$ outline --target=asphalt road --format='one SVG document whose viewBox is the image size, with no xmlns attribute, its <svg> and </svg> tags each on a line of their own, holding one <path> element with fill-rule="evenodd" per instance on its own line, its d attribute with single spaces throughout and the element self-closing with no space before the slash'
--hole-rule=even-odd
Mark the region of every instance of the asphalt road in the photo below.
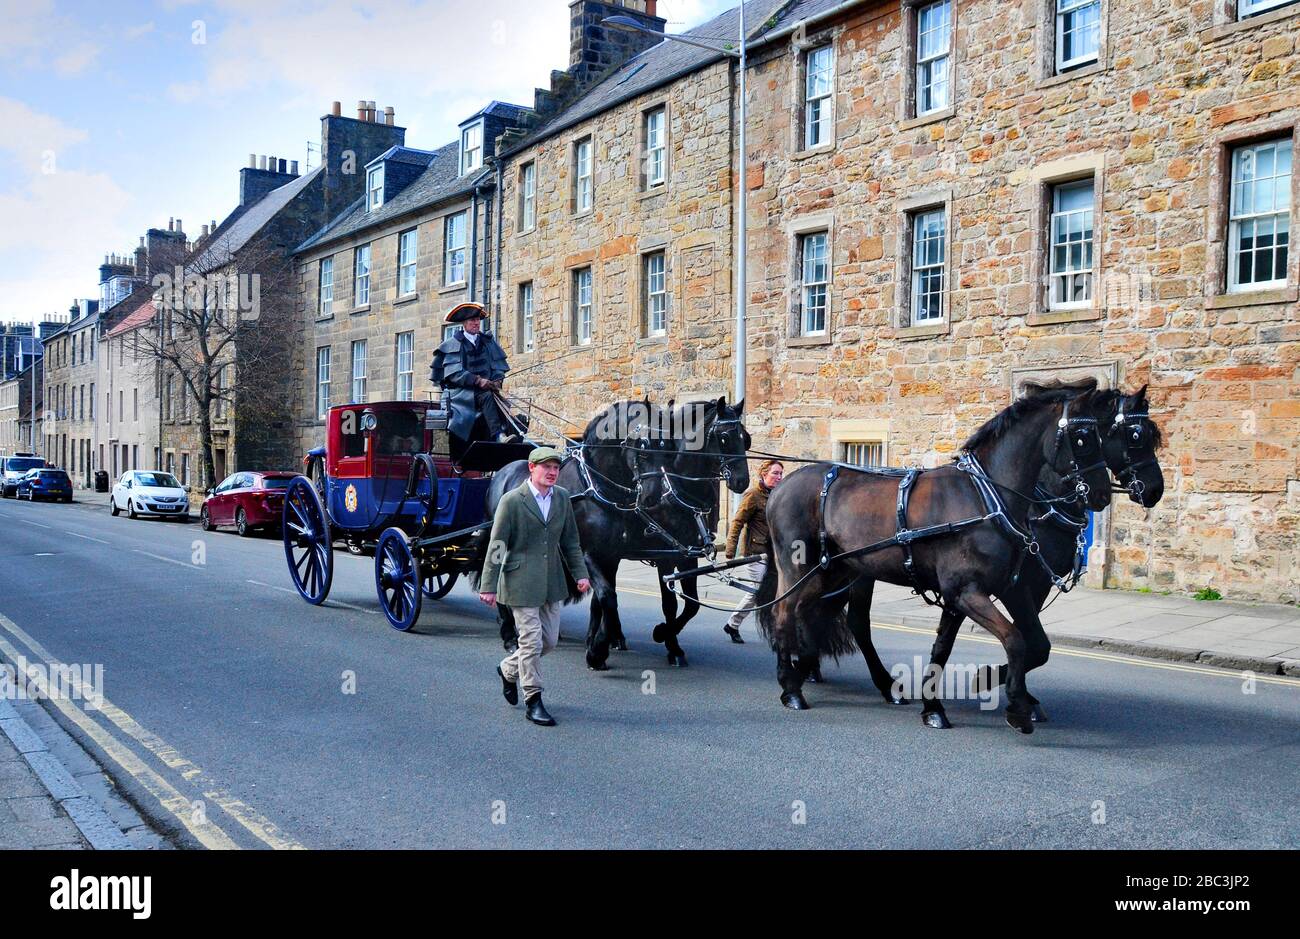
<svg viewBox="0 0 1300 939">
<path fill-rule="evenodd" d="M 1300 840 L 1300 681 L 1262 677 L 1247 694 L 1240 674 L 1058 648 L 1030 683 L 1052 720 L 1023 737 L 973 699 L 950 703 L 951 731 L 927 730 L 919 722 L 919 706 L 889 707 L 876 695 L 861 657 L 825 665 L 826 683 L 806 687 L 812 710 L 794 713 L 779 706 L 773 655 L 747 625 L 744 647 L 725 640 L 720 612 L 703 611 L 681 637 L 692 667 L 670 669 L 648 633 L 659 617 L 657 599 L 624 593 L 621 605 L 631 650 L 613 654 L 611 672 L 589 673 L 583 658 L 586 606 L 565 610 L 562 644 L 544 662 L 547 702 L 561 726 L 537 729 L 502 701 L 494 666 L 502 654 L 493 617 L 461 582 L 443 602 L 427 602 L 415 633 L 397 634 L 379 613 L 370 561 L 339 554 L 331 598 L 321 609 L 304 604 L 292 590 L 279 540 L 202 532 L 197 524 L 111 518 L 104 501 L 44 506 L 0 502 L 0 648 L 39 660 L 103 664 L 107 710 L 87 712 L 69 701 L 54 711 L 154 823 L 183 845 L 266 847 L 1034 847 L 1296 847 Z M 932 638 L 914 631 L 877 629 L 877 645 L 887 666 L 927 654 Z M 962 635 L 951 663 L 1000 662 L 1000 648 Z"/>
</svg>

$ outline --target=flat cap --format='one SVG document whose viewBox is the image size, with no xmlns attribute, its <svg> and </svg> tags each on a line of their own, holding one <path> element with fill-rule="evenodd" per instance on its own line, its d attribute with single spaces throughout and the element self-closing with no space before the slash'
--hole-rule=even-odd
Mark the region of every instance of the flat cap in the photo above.
<svg viewBox="0 0 1300 939">
<path fill-rule="evenodd" d="M 540 446 L 531 451 L 528 458 L 528 462 L 535 464 L 550 461 L 555 461 L 563 463 L 564 457 L 559 451 L 552 447 L 546 446 Z"/>
</svg>

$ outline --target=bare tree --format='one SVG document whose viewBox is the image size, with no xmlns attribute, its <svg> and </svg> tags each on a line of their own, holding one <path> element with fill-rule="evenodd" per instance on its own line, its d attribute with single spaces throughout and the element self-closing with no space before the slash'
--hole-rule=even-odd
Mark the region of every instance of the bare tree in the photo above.
<svg viewBox="0 0 1300 939">
<path fill-rule="evenodd" d="M 285 248 L 256 238 L 232 252 L 222 252 L 202 245 L 177 269 L 154 279 L 158 320 L 154 327 L 137 331 L 144 350 L 160 365 L 159 387 L 163 422 L 195 419 L 205 481 L 215 482 L 214 426 L 219 414 L 229 414 L 241 464 L 249 465 L 269 458 L 284 446 L 288 424 L 289 340 L 296 294 L 292 260 Z"/>
</svg>

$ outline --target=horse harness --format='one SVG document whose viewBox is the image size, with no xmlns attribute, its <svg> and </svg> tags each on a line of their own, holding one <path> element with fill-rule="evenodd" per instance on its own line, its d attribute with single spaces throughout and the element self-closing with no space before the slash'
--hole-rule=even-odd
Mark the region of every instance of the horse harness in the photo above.
<svg viewBox="0 0 1300 939">
<path fill-rule="evenodd" d="M 915 569 L 912 545 L 916 541 L 956 533 L 983 523 L 993 522 L 1019 550 L 1006 590 L 1010 590 L 1018 582 L 1026 555 L 1036 557 L 1056 586 L 1064 591 L 1072 588 L 1082 574 L 1077 558 L 1072 582 L 1064 588 L 1065 580 L 1057 575 L 1043 558 L 1031 524 L 1029 532 L 1024 530 L 1012 519 L 999 489 L 1004 488 L 990 479 L 973 452 L 963 450 L 953 465 L 969 477 L 984 506 L 984 514 L 959 520 L 914 528 L 908 528 L 907 514 L 914 483 L 923 470 L 919 468 L 865 467 L 836 462 L 824 473 L 819 503 L 819 568 L 827 570 L 832 561 L 869 554 L 892 547 L 902 547 L 904 554 L 903 565 L 915 593 L 930 605 L 944 607 L 936 592 L 933 597 L 923 586 Z M 826 508 L 832 485 L 838 478 L 842 468 L 873 475 L 899 478 L 896 511 L 897 530 L 893 536 L 856 549 L 831 556 L 826 525 Z M 1090 491 L 1082 476 L 1105 465 L 1103 460 L 1082 468 L 1071 458 L 1070 470 L 1062 479 L 1074 484 L 1071 496 L 1054 497 L 1037 488 L 1034 498 L 1020 496 L 1030 503 L 1046 504 L 1051 514 L 1056 503 L 1084 501 Z M 1096 417 L 1071 417 L 1067 401 L 1056 430 L 1055 445 L 1058 452 L 1068 433 L 1078 427 L 1089 428 L 1096 434 Z M 1077 538 L 1082 543 L 1082 527 Z"/>
</svg>

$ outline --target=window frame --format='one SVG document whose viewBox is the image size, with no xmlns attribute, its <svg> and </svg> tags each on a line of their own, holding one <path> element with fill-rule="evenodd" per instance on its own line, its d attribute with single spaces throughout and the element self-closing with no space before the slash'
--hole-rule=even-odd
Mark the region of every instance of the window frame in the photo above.
<svg viewBox="0 0 1300 939">
<path fill-rule="evenodd" d="M 315 408 L 317 421 L 323 421 L 327 418 L 330 405 L 331 388 L 332 350 L 331 345 L 317 346 L 316 357 Z M 322 367 L 324 375 L 322 380 Z"/>
<path fill-rule="evenodd" d="M 1103 0 L 1053 0 L 1053 30 L 1054 42 L 1053 49 L 1054 75 L 1062 75 L 1100 61 L 1102 50 L 1102 22 L 1105 12 Z M 1097 19 L 1095 27 L 1096 43 L 1092 53 L 1067 60 L 1063 58 L 1063 52 L 1065 33 L 1065 21 L 1067 17 L 1093 5 L 1097 6 Z M 1069 8 L 1061 10 L 1064 3 L 1073 4 Z"/>
<path fill-rule="evenodd" d="M 955 90 L 954 70 L 956 25 L 954 0 L 931 0 L 931 2 L 915 4 L 913 35 L 913 76 L 912 117 L 919 119 L 942 113 L 954 106 Z M 944 53 L 922 58 L 922 22 L 925 11 L 938 6 L 946 7 L 947 14 L 947 41 Z M 942 104 L 922 109 L 923 89 L 927 87 L 922 81 L 923 67 L 945 59 L 945 98 Z"/>
<path fill-rule="evenodd" d="M 1256 16 L 1295 4 L 1297 0 L 1237 0 L 1236 7 L 1236 15 L 1237 21 L 1246 21 Z"/>
<path fill-rule="evenodd" d="M 1294 259 L 1291 235 L 1295 218 L 1295 146 L 1296 134 L 1291 132 L 1228 143 L 1226 174 L 1227 196 L 1224 208 L 1224 274 L 1223 289 L 1230 295 L 1247 295 L 1261 291 L 1283 290 L 1291 283 L 1291 271 Z M 1256 151 L 1269 146 L 1275 148 L 1274 165 L 1276 170 L 1276 147 L 1286 142 L 1289 161 L 1288 183 L 1284 190 L 1287 203 L 1283 209 L 1264 213 L 1235 214 L 1234 207 L 1236 200 L 1238 154 L 1244 151 Z M 1264 217 L 1286 219 L 1288 236 L 1281 278 L 1244 284 L 1237 280 L 1241 221 L 1253 221 Z M 1276 235 L 1278 228 L 1274 225 L 1273 257 L 1277 255 Z M 1275 173 L 1267 179 L 1275 181 L 1281 178 Z M 1257 177 L 1250 179 L 1251 184 L 1260 181 Z"/>
<path fill-rule="evenodd" d="M 395 380 L 394 389 L 397 400 L 405 401 L 414 400 L 414 330 L 409 330 L 395 334 Z M 403 339 L 407 340 L 408 348 L 403 350 Z M 403 369 L 403 359 L 405 353 L 407 368 Z"/>
<path fill-rule="evenodd" d="M 320 259 L 318 270 L 318 318 L 327 318 L 332 316 L 332 308 L 334 288 L 333 256 Z"/>
<path fill-rule="evenodd" d="M 354 310 L 367 308 L 370 304 L 371 285 L 370 281 L 372 268 L 371 264 L 372 258 L 371 243 L 357 246 L 354 250 Z M 365 268 L 362 272 L 362 260 L 363 256 Z M 364 298 L 362 295 L 364 287 Z"/>
<path fill-rule="evenodd" d="M 801 98 L 803 106 L 800 133 L 801 150 L 810 150 L 833 145 L 835 138 L 835 116 L 836 64 L 835 43 L 829 39 L 825 42 L 809 48 L 802 53 Z M 828 87 L 825 93 L 815 96 L 810 95 L 809 83 L 812 75 L 811 65 L 813 56 L 823 52 L 827 54 Z M 810 140 L 809 133 L 812 121 L 811 112 L 814 105 L 818 106 L 818 127 L 826 129 L 816 142 Z"/>
<path fill-rule="evenodd" d="M 480 120 L 461 129 L 460 140 L 460 171 L 459 175 L 464 176 L 482 167 L 485 155 L 484 122 Z M 477 147 L 467 146 L 467 140 L 470 134 L 477 132 Z M 472 154 L 477 154 L 477 160 L 471 165 L 470 159 Z"/>
<path fill-rule="evenodd" d="M 669 306 L 668 273 L 668 258 L 666 249 L 660 248 L 643 253 L 641 264 L 641 280 L 642 334 L 643 338 L 655 338 L 666 337 L 668 330 Z M 651 270 L 652 264 L 657 260 L 660 268 L 657 273 Z M 656 315 L 662 319 L 660 324 L 656 329 L 654 322 Z M 658 281 L 658 290 L 654 289 L 656 277 Z M 656 310 L 656 299 L 662 305 Z"/>
<path fill-rule="evenodd" d="M 517 299 L 519 352 L 525 354 L 534 352 L 536 344 L 535 297 L 535 281 L 529 280 L 518 283 L 516 294 Z"/>
<path fill-rule="evenodd" d="M 793 325 L 793 336 L 800 338 L 822 338 L 829 335 L 832 274 L 832 262 L 830 228 L 826 227 L 803 231 L 796 233 L 796 256 L 798 279 L 798 315 Z M 809 260 L 808 249 L 810 241 L 819 238 L 823 241 L 823 255 L 821 259 L 825 275 L 824 280 L 808 281 L 807 276 Z M 809 290 L 821 288 L 821 328 L 809 329 L 810 304 L 809 300 Z"/>
<path fill-rule="evenodd" d="M 402 297 L 408 297 L 416 295 L 417 291 L 418 227 L 413 227 L 399 233 L 398 238 L 398 257 L 397 296 Z M 410 239 L 410 246 L 408 254 L 408 235 Z M 407 282 L 409 274 L 409 286 Z"/>
<path fill-rule="evenodd" d="M 591 345 L 594 337 L 594 269 L 589 265 L 572 269 L 571 276 L 571 344 L 577 346 Z M 583 303 L 582 293 L 583 287 L 582 280 L 585 274 L 586 280 L 586 303 Z M 586 330 L 585 339 L 582 328 L 585 324 Z"/>
<path fill-rule="evenodd" d="M 643 175 L 645 191 L 657 190 L 668 185 L 668 113 L 666 104 L 661 103 L 646 109 L 642 115 L 642 135 L 645 155 Z M 656 117 L 659 121 L 658 145 L 651 144 L 652 123 Z M 651 171 L 651 167 L 656 164 L 653 156 L 658 153 L 658 178 Z"/>
<path fill-rule="evenodd" d="M 537 160 L 533 159 L 521 164 L 519 179 L 519 232 L 533 231 L 536 227 L 537 215 L 536 194 L 537 172 Z"/>
<path fill-rule="evenodd" d="M 468 233 L 468 212 L 464 210 L 444 216 L 443 233 L 444 237 L 443 266 L 444 287 L 464 286 L 468 282 L 467 259 Z M 458 220 L 462 231 L 460 246 L 453 246 L 451 238 Z M 458 280 L 452 280 L 452 272 L 458 264 L 462 276 Z"/>
<path fill-rule="evenodd" d="M 372 212 L 382 207 L 384 203 L 384 164 L 382 162 L 377 166 L 367 169 L 366 186 L 367 212 Z"/>
<path fill-rule="evenodd" d="M 351 341 L 350 350 L 351 378 L 351 404 L 366 404 L 366 398 L 368 387 L 368 339 L 360 339 Z"/>
<path fill-rule="evenodd" d="M 1045 267 L 1047 290 L 1045 309 L 1050 313 L 1092 309 L 1096 303 L 1099 280 L 1097 258 L 1097 220 L 1097 183 L 1094 173 L 1088 176 L 1047 182 L 1047 227 L 1045 241 L 1046 250 Z M 1056 223 L 1058 218 L 1084 211 L 1090 212 L 1091 218 L 1088 238 L 1079 242 L 1085 244 L 1089 262 L 1086 268 L 1058 272 L 1055 268 L 1056 250 Z M 1059 277 L 1073 278 L 1084 274 L 1088 275 L 1088 295 L 1084 300 L 1066 301 L 1057 300 L 1056 284 Z M 1089 209 L 1079 209 L 1063 212 L 1057 208 L 1060 194 L 1066 189 L 1086 189 L 1090 197 Z M 1071 245 L 1068 240 L 1062 244 Z"/>
<path fill-rule="evenodd" d="M 592 135 L 587 135 L 574 141 L 573 149 L 572 167 L 573 171 L 572 214 L 583 214 L 594 210 L 594 140 Z M 583 155 L 585 149 L 586 155 L 586 173 L 583 172 Z M 584 192 L 588 203 L 583 204 Z"/>
</svg>

